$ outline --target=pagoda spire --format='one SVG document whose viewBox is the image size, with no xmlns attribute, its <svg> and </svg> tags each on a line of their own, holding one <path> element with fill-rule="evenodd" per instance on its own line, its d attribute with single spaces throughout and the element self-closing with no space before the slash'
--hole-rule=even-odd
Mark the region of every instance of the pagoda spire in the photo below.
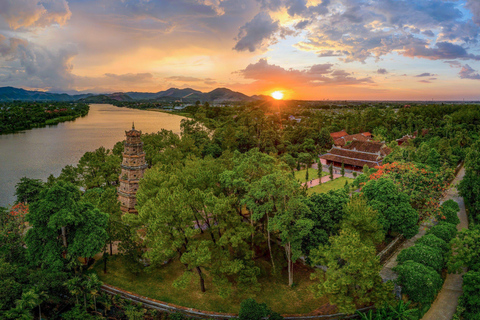
<svg viewBox="0 0 480 320">
<path fill-rule="evenodd" d="M 132 122 L 132 130 L 135 130 L 134 122 Z"/>
</svg>

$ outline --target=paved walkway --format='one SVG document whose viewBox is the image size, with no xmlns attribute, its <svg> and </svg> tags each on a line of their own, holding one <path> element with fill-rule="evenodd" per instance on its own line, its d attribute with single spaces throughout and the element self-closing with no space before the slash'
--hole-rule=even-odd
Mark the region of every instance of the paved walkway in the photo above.
<svg viewBox="0 0 480 320">
<path fill-rule="evenodd" d="M 309 181 L 308 182 L 308 188 L 310 188 L 318 185 L 321 183 L 323 183 L 322 184 L 331 180 L 329 174 L 328 176 L 323 176 L 320 183 L 320 179 L 317 179 L 319 178 Z M 342 176 L 338 174 L 334 174 L 333 177 L 335 179 L 336 179 Z M 306 182 L 302 183 L 302 186 L 306 184 L 304 183 Z"/>
<path fill-rule="evenodd" d="M 463 274 L 448 274 L 444 284 L 436 299 L 429 310 L 421 320 L 448 320 L 452 319 L 458 304 L 458 300 L 462 293 Z M 463 167 L 451 185 L 453 185 L 449 190 L 445 200 L 453 199 L 460 205 L 460 211 L 458 214 L 460 222 L 457 226 L 457 230 L 460 231 L 463 229 L 468 228 L 468 219 L 466 214 L 464 201 L 462 197 L 460 197 L 454 185 L 458 184 L 463 178 L 465 171 Z"/>
</svg>

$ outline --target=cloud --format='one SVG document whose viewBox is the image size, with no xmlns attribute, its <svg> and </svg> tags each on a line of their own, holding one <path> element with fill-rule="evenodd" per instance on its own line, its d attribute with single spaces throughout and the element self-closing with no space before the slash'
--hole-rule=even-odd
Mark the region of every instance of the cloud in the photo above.
<svg viewBox="0 0 480 320">
<path fill-rule="evenodd" d="M 430 77 L 435 76 L 435 74 L 427 73 L 422 73 L 415 76 L 416 77 Z"/>
<path fill-rule="evenodd" d="M 438 42 L 435 47 L 431 48 L 426 46 L 417 45 L 406 48 L 402 55 L 409 57 L 416 57 L 425 58 L 430 60 L 451 59 L 465 59 L 480 60 L 480 55 L 469 54 L 462 46 L 447 42 Z"/>
<path fill-rule="evenodd" d="M 388 73 L 388 71 L 386 69 L 382 68 L 381 68 L 376 71 L 378 74 L 382 74 L 383 75 Z"/>
<path fill-rule="evenodd" d="M 433 83 L 431 81 L 427 80 L 420 80 L 417 82 L 424 83 L 428 83 L 426 84 Z"/>
<path fill-rule="evenodd" d="M 465 15 L 464 3 L 454 0 L 336 0 L 317 2 L 301 0 L 257 0 L 266 12 L 276 12 L 278 17 L 285 12 L 299 21 L 293 26 L 297 30 L 303 30 L 306 38 L 295 45 L 299 50 L 314 51 L 321 56 L 339 56 L 342 61 L 349 62 L 358 61 L 362 62 L 371 57 L 377 60 L 388 54 L 405 50 L 405 56 L 429 59 L 478 59 L 477 55 L 467 52 L 467 44 L 475 44 L 479 42 L 480 26 L 467 19 Z M 467 0 L 467 7 L 474 16 L 474 21 L 480 21 L 480 0 Z M 291 20 L 283 18 L 278 28 L 288 25 Z M 274 43 L 279 34 L 271 33 L 270 43 Z"/>
<path fill-rule="evenodd" d="M 171 76 L 166 78 L 166 79 L 172 81 L 193 82 L 196 82 L 203 81 L 202 79 L 194 77 L 186 76 Z"/>
<path fill-rule="evenodd" d="M 118 74 L 106 73 L 105 76 L 115 81 L 125 82 L 129 83 L 138 82 L 142 82 L 149 81 L 153 80 L 153 75 L 150 73 L 136 73 Z"/>
<path fill-rule="evenodd" d="M 238 72 L 246 79 L 250 79 L 259 82 L 273 84 L 280 84 L 286 87 L 289 86 L 317 86 L 337 84 L 344 85 L 370 84 L 374 81 L 369 77 L 365 78 L 354 78 L 351 73 L 341 70 L 336 70 L 332 69 L 333 65 L 329 63 L 312 65 L 312 66 L 304 70 L 290 69 L 286 69 L 280 66 L 268 63 L 267 59 L 260 59 L 256 64 L 249 64 L 246 68 Z"/>
<path fill-rule="evenodd" d="M 16 30 L 20 28 L 24 28 L 45 27 L 54 24 L 64 25 L 71 16 L 71 12 L 66 0 L 2 0 L 0 3 L 0 17 L 9 25 L 10 29 Z"/>
<path fill-rule="evenodd" d="M 235 50 L 239 51 L 243 51 L 247 50 L 253 52 L 261 47 L 265 42 L 270 43 L 274 41 L 274 36 L 280 29 L 278 21 L 274 21 L 269 14 L 264 12 L 260 12 L 249 22 L 242 26 L 237 37 L 238 40 L 234 48 Z"/>
<path fill-rule="evenodd" d="M 459 73 L 460 78 L 463 79 L 469 79 L 480 80 L 480 75 L 477 71 L 472 68 L 467 64 L 466 65 L 462 67 L 461 71 Z"/>
<path fill-rule="evenodd" d="M 472 19 L 476 24 L 480 25 L 480 1 L 476 0 L 467 0 L 466 6 L 471 12 L 473 16 L 473 19 Z"/>
</svg>

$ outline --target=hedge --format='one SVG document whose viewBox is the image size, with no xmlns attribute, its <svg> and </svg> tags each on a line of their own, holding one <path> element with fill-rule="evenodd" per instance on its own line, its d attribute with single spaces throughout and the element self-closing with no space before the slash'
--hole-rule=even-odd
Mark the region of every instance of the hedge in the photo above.
<svg viewBox="0 0 480 320">
<path fill-rule="evenodd" d="M 420 263 L 412 261 L 406 261 L 402 264 L 397 266 L 393 269 L 398 275 L 396 282 L 403 287 L 403 293 L 406 293 L 412 301 L 422 303 L 429 303 L 433 301 L 436 295 L 442 286 L 442 280 L 440 275 L 433 269 Z"/>
<path fill-rule="evenodd" d="M 435 248 L 428 246 L 420 244 L 416 244 L 415 246 L 407 248 L 401 251 L 397 258 L 398 263 L 402 264 L 407 261 L 413 261 L 424 265 L 430 267 L 439 273 L 444 266 L 444 260 L 442 252 L 439 248 Z"/>
<path fill-rule="evenodd" d="M 429 234 L 433 234 L 447 243 L 448 243 L 456 236 L 457 230 L 455 225 L 448 223 L 444 222 L 440 222 L 440 223 L 434 226 L 429 230 L 428 229 L 427 235 Z"/>
<path fill-rule="evenodd" d="M 438 237 L 434 234 L 429 234 L 422 237 L 416 241 L 416 245 L 425 245 L 434 248 L 440 249 L 444 255 L 449 251 L 449 245 L 443 240 Z"/>
</svg>

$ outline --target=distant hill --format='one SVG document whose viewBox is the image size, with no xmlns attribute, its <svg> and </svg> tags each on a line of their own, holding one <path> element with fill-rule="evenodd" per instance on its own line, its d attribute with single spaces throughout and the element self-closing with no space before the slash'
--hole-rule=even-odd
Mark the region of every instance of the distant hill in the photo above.
<svg viewBox="0 0 480 320">
<path fill-rule="evenodd" d="M 75 101 L 84 98 L 88 97 L 90 94 L 73 95 L 53 93 L 48 92 L 36 91 L 31 91 L 18 88 L 10 87 L 0 87 L 0 101 L 12 101 L 16 100 L 27 101 Z"/>
<path fill-rule="evenodd" d="M 81 100 L 90 103 L 108 103 L 114 101 L 148 100 L 159 101 L 169 101 L 171 102 L 180 100 L 183 102 L 193 103 L 197 101 L 206 102 L 211 102 L 215 103 L 231 101 L 249 101 L 263 99 L 263 96 L 256 96 L 250 97 L 240 92 L 236 92 L 226 88 L 218 88 L 210 92 L 204 93 L 200 91 L 189 88 L 181 89 L 173 88 L 155 93 L 141 92 L 120 92 L 109 94 L 85 94 L 73 95 L 36 91 L 32 91 L 10 87 L 0 87 L 0 101 L 12 101 L 16 100 L 23 101 L 74 101 Z"/>
</svg>

